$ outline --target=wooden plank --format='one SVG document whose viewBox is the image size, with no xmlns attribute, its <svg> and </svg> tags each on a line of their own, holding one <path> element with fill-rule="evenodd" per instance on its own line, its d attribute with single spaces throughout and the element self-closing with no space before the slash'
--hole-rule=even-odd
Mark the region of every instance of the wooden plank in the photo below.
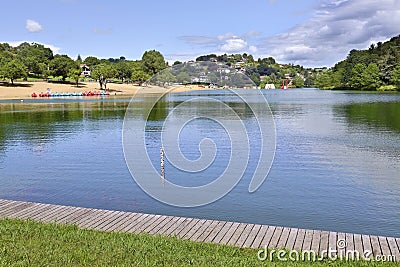
<svg viewBox="0 0 400 267">
<path fill-rule="evenodd" d="M 305 235 L 304 241 L 302 247 L 302 251 L 308 250 L 307 251 L 311 250 L 312 241 L 313 237 L 313 230 L 306 230 Z"/>
<path fill-rule="evenodd" d="M 149 234 L 154 235 L 162 228 L 166 225 L 172 220 L 173 216 L 163 216 L 164 218 L 164 220 L 158 224 L 152 229 L 148 231 Z"/>
<path fill-rule="evenodd" d="M 181 223 L 178 221 L 182 220 L 183 221 L 182 217 L 173 217 L 170 222 L 167 223 L 164 227 L 159 229 L 157 232 L 157 234 L 168 236 L 169 232 L 176 228 L 178 223 Z"/>
<path fill-rule="evenodd" d="M 263 247 L 267 247 L 268 249 L 271 240 L 276 228 L 275 226 L 269 226 L 267 231 L 262 241 L 261 242 L 261 246 Z"/>
<path fill-rule="evenodd" d="M 120 226 L 115 228 L 114 231 L 121 232 L 127 232 L 138 223 L 146 217 L 150 215 L 147 214 L 137 213 L 135 214 L 130 214 L 132 215 L 128 216 L 128 220 L 127 220 Z"/>
<path fill-rule="evenodd" d="M 346 234 L 344 233 L 339 232 L 337 236 L 338 236 L 337 245 L 338 254 L 337 254 L 339 259 L 345 259 L 346 255 L 346 246 L 347 248 Z"/>
<path fill-rule="evenodd" d="M 168 236 L 173 235 L 174 231 L 178 228 L 180 224 L 184 222 L 187 219 L 183 217 L 175 217 L 178 219 L 174 220 L 173 224 L 168 227 L 162 234 Z"/>
<path fill-rule="evenodd" d="M 10 203 L 5 204 L 0 211 L 0 215 L 5 216 L 5 213 L 6 215 L 8 211 L 14 209 L 12 208 L 17 208 L 18 206 L 23 205 L 23 203 L 15 202 L 8 202 Z"/>
<path fill-rule="evenodd" d="M 107 215 L 106 211 L 104 210 L 98 210 L 93 213 L 92 212 L 92 216 L 88 217 L 87 218 L 84 222 L 80 222 L 78 225 L 81 227 L 88 228 L 89 230 L 92 226 L 93 225 L 97 224 L 103 219 L 105 215 Z"/>
<path fill-rule="evenodd" d="M 197 239 L 196 241 L 203 242 L 204 242 L 204 241 L 210 234 L 217 225 L 218 225 L 219 221 L 212 221 L 211 223 L 205 230 Z"/>
<path fill-rule="evenodd" d="M 19 215 L 18 218 L 22 219 L 26 219 L 31 218 L 31 217 L 44 211 L 49 208 L 49 205 L 47 204 L 40 204 L 36 206 L 31 208 L 31 210 L 27 212 L 22 215 Z"/>
<path fill-rule="evenodd" d="M 378 239 L 380 246 L 382 254 L 382 256 L 390 256 L 391 254 L 391 253 L 388 242 L 386 238 L 387 237 L 379 236 Z"/>
<path fill-rule="evenodd" d="M 356 247 L 355 249 L 354 238 L 354 234 L 348 233 L 346 233 L 346 243 L 347 245 L 345 251 L 346 255 L 349 255 L 348 252 L 355 251 Z M 360 255 L 362 255 L 361 253 Z"/>
<path fill-rule="evenodd" d="M 261 248 L 261 243 L 265 236 L 267 232 L 269 226 L 263 225 L 262 225 L 260 229 L 251 246 L 251 248 Z"/>
<path fill-rule="evenodd" d="M 277 248 L 278 243 L 280 238 L 283 231 L 283 227 L 276 227 L 276 228 L 270 241 L 268 247 L 271 248 Z"/>
<path fill-rule="evenodd" d="M 357 251 L 361 258 L 362 254 L 363 256 L 364 251 L 362 239 L 362 236 L 359 234 L 354 234 L 353 237 L 354 243 L 354 247 L 355 251 Z"/>
<path fill-rule="evenodd" d="M 381 248 L 380 247 L 379 240 L 377 236 L 370 236 L 372 248 L 373 254 L 375 256 L 381 256 L 382 254 Z"/>
<path fill-rule="evenodd" d="M 373 255 L 373 251 L 371 243 L 371 240 L 369 235 L 362 235 L 363 251 L 363 253 L 367 252 L 371 252 L 371 256 Z"/>
<path fill-rule="evenodd" d="M 230 227 L 226 233 L 223 237 L 220 242 L 222 244 L 228 244 L 229 240 L 231 239 L 238 227 L 239 227 L 240 223 L 234 222 Z"/>
<path fill-rule="evenodd" d="M 10 214 L 6 217 L 13 218 L 21 218 L 21 216 L 23 216 L 32 212 L 32 210 L 34 210 L 38 208 L 38 207 L 42 207 L 43 204 L 35 203 L 28 209 L 24 209 L 19 211 L 12 214 Z"/>
<path fill-rule="evenodd" d="M 144 225 L 149 221 L 153 220 L 155 218 L 150 214 L 142 214 L 144 215 L 139 218 L 133 223 L 132 224 L 130 228 L 124 231 L 131 233 L 136 233 L 140 232 L 140 228 Z"/>
<path fill-rule="evenodd" d="M 186 226 L 185 228 L 181 230 L 177 236 L 177 237 L 181 238 L 185 238 L 183 237 L 194 227 L 199 223 L 200 219 L 192 219 Z"/>
<path fill-rule="evenodd" d="M 330 232 L 329 234 L 329 238 L 328 245 L 329 243 L 328 250 L 330 251 L 330 255 L 334 257 L 337 256 L 337 253 L 334 252 L 337 251 L 337 240 L 338 242 L 337 236 L 337 232 Z"/>
<path fill-rule="evenodd" d="M 288 227 L 284 227 L 282 233 L 276 246 L 276 248 L 281 249 L 286 248 L 286 244 L 289 237 L 289 235 L 291 230 L 292 229 Z"/>
<path fill-rule="evenodd" d="M 93 229 L 105 231 L 105 228 L 108 228 L 110 224 L 113 225 L 113 223 L 117 220 L 121 218 L 119 217 L 123 217 L 123 212 L 119 211 L 115 211 L 111 213 L 110 212 L 109 216 L 105 217 L 100 223 L 94 226 L 93 227 L 92 225 Z"/>
<path fill-rule="evenodd" d="M 245 242 L 244 241 L 243 247 L 252 247 L 252 245 L 260 230 L 262 225 L 256 224 L 253 228 L 251 232 L 249 233 L 248 237 Z"/>
<path fill-rule="evenodd" d="M 245 228 L 242 233 L 238 239 L 235 244 L 235 246 L 242 247 L 243 247 L 244 244 L 246 240 L 249 236 L 251 232 L 255 225 L 253 224 L 246 224 Z"/>
<path fill-rule="evenodd" d="M 206 220 L 202 219 L 200 219 L 194 226 L 193 223 L 191 227 L 188 232 L 187 230 L 185 234 L 183 234 L 182 238 L 185 239 L 189 239 L 201 228 L 204 223 L 206 223 Z"/>
<path fill-rule="evenodd" d="M 130 212 L 126 213 L 123 219 L 116 224 L 106 230 L 110 231 L 117 232 L 124 228 L 138 216 L 138 213 L 135 213 Z"/>
<path fill-rule="evenodd" d="M 108 232 L 114 231 L 115 228 L 123 224 L 126 220 L 130 219 L 131 212 L 121 212 L 120 213 L 116 219 L 115 217 L 115 220 L 111 222 L 106 226 L 103 227 L 103 231 L 107 231 Z"/>
<path fill-rule="evenodd" d="M 59 220 L 58 219 L 58 223 L 74 224 L 78 219 L 84 216 L 91 211 L 87 208 L 82 208 L 80 209 L 74 213 Z"/>
<path fill-rule="evenodd" d="M 318 230 L 314 230 L 313 233 L 312 241 L 311 246 L 311 250 L 315 252 L 318 256 L 319 254 L 319 249 L 321 238 L 322 231 Z"/>
<path fill-rule="evenodd" d="M 391 253 L 389 254 L 395 257 L 395 260 L 400 261 L 400 248 L 397 246 L 395 238 L 391 237 L 389 237 L 387 238 L 390 251 Z"/>
<path fill-rule="evenodd" d="M 244 230 L 246 226 L 247 225 L 243 223 L 239 223 L 239 225 L 228 242 L 227 244 L 233 246 L 237 242 Z"/>
<path fill-rule="evenodd" d="M 306 232 L 306 230 L 304 229 L 298 229 L 298 231 L 296 239 L 294 246 L 294 248 L 293 249 L 297 251 L 301 251 L 304 241 Z"/>
<path fill-rule="evenodd" d="M 49 219 L 48 221 L 44 218 L 50 217 L 59 216 L 66 210 L 68 210 L 68 207 L 58 206 L 51 206 L 48 208 L 40 213 L 38 213 L 30 217 L 32 220 L 36 220 L 46 222 L 50 221 Z M 56 213 L 53 213 L 54 212 Z"/>
<path fill-rule="evenodd" d="M 226 235 L 230 228 L 233 224 L 233 222 L 226 222 L 224 226 L 223 226 L 219 232 L 214 238 L 214 239 L 210 241 L 212 242 L 217 243 L 220 243 L 224 236 Z"/>
<path fill-rule="evenodd" d="M 197 230 L 189 239 L 194 241 L 198 240 L 199 237 L 203 234 L 213 221 L 211 220 L 207 220 L 203 223 L 202 223 L 201 227 L 197 229 Z"/>
<path fill-rule="evenodd" d="M 22 211 L 26 209 L 28 209 L 33 206 L 34 203 L 27 202 L 23 202 L 21 205 L 13 207 L 13 208 L 6 210 L 2 210 L 1 212 L 3 216 L 7 217 L 20 211 Z"/>
<path fill-rule="evenodd" d="M 179 236 L 180 232 L 185 231 L 186 233 L 186 230 L 185 230 L 189 224 L 190 224 L 192 220 L 195 220 L 191 218 L 185 218 L 174 230 L 170 232 L 169 236 Z"/>
<path fill-rule="evenodd" d="M 319 253 L 318 253 L 320 257 L 327 258 L 327 253 L 329 245 L 329 232 L 325 231 L 322 231 L 321 234 L 320 244 Z"/>
<path fill-rule="evenodd" d="M 153 229 L 163 222 L 167 217 L 168 216 L 160 215 L 157 220 L 153 221 L 152 223 L 142 230 L 143 232 L 148 233 Z"/>
<path fill-rule="evenodd" d="M 294 247 L 296 240 L 298 232 L 298 229 L 296 228 L 291 228 L 288 239 L 286 243 L 286 248 L 293 251 Z"/>
<path fill-rule="evenodd" d="M 79 218 L 76 219 L 74 223 L 78 226 L 81 227 L 83 227 L 87 222 L 88 221 L 98 214 L 98 211 L 94 209 L 89 209 L 89 211 L 84 215 Z"/>
<path fill-rule="evenodd" d="M 212 230 L 209 234 L 203 241 L 206 242 L 212 242 L 214 238 L 218 235 L 221 230 L 225 227 L 226 223 L 225 221 L 219 221 L 218 223 Z"/>
</svg>

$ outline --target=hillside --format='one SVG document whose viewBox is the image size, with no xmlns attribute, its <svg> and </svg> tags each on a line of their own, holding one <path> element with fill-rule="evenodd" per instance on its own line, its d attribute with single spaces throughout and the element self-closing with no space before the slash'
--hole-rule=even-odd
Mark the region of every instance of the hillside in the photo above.
<svg viewBox="0 0 400 267">
<path fill-rule="evenodd" d="M 339 62 L 331 69 L 324 74 L 319 76 L 315 81 L 315 85 L 323 89 L 340 89 L 363 90 L 400 90 L 400 35 L 384 43 L 380 42 L 371 45 L 369 49 L 361 50 L 352 50 L 344 61 Z"/>
</svg>

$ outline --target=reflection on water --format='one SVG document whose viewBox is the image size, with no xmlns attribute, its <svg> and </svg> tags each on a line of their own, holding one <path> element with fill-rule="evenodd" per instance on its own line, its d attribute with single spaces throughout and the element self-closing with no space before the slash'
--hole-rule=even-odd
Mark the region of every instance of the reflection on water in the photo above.
<svg viewBox="0 0 400 267">
<path fill-rule="evenodd" d="M 358 94 L 312 90 L 264 91 L 274 113 L 277 130 L 277 146 L 276 157 L 269 176 L 259 190 L 251 195 L 247 192 L 251 170 L 255 168 L 252 156 L 244 177 L 235 189 L 222 199 L 205 207 L 186 209 L 167 206 L 148 197 L 133 181 L 125 164 L 121 141 L 122 122 L 129 99 L 108 99 L 96 101 L 82 101 L 64 100 L 23 103 L 8 101 L 0 101 L 0 198 L 163 214 L 258 223 L 316 229 L 399 236 L 400 214 L 400 99 L 400 94 Z M 205 91 L 168 95 L 154 107 L 146 126 L 146 144 L 155 166 L 159 160 L 160 133 L 164 120 L 172 109 L 194 95 L 205 95 L 224 101 L 237 112 L 249 130 L 253 157 L 257 158 L 260 142 L 257 138 L 254 120 L 248 107 L 234 98 L 228 91 Z M 167 163 L 165 172 L 175 183 L 200 185 L 223 170 L 229 157 L 230 150 L 224 130 L 213 121 L 201 119 L 192 121 L 181 132 L 180 141 L 183 153 L 191 160 L 199 156 L 198 143 L 205 137 L 213 138 L 219 150 L 215 164 L 210 170 L 188 180 L 188 176 Z M 133 109 L 134 119 L 143 120 L 143 106 L 150 102 L 144 98 L 137 101 Z M 220 115 L 218 110 L 211 110 L 202 102 L 194 102 L 188 111 L 205 110 Z"/>
</svg>

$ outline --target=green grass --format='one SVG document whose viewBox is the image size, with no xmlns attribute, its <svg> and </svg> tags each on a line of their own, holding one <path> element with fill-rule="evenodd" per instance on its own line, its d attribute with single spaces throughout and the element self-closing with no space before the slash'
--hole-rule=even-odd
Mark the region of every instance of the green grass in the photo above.
<svg viewBox="0 0 400 267">
<path fill-rule="evenodd" d="M 67 225 L 45 224 L 36 222 L 11 219 L 0 219 L 0 266 L 214 266 L 337 266 L 371 266 L 371 262 L 363 262 L 327 261 L 314 263 L 310 262 L 281 262 L 259 261 L 257 257 L 258 250 L 231 247 L 222 245 L 195 242 L 160 236 L 151 236 L 144 234 L 110 233 L 81 229 L 75 226 Z M 384 266 L 393 266 L 393 262 Z M 376 263 L 376 266 L 385 265 Z"/>
</svg>

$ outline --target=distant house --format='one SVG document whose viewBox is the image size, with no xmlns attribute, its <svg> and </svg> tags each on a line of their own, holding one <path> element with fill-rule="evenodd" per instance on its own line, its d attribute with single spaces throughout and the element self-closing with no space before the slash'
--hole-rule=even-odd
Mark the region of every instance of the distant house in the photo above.
<svg viewBox="0 0 400 267">
<path fill-rule="evenodd" d="M 276 89 L 275 85 L 273 84 L 266 84 L 265 87 L 265 89 Z"/>
<path fill-rule="evenodd" d="M 86 65 L 86 64 L 82 64 L 80 65 L 81 71 L 81 76 L 88 77 L 92 76 L 91 75 L 90 69 L 89 66 Z"/>
</svg>

